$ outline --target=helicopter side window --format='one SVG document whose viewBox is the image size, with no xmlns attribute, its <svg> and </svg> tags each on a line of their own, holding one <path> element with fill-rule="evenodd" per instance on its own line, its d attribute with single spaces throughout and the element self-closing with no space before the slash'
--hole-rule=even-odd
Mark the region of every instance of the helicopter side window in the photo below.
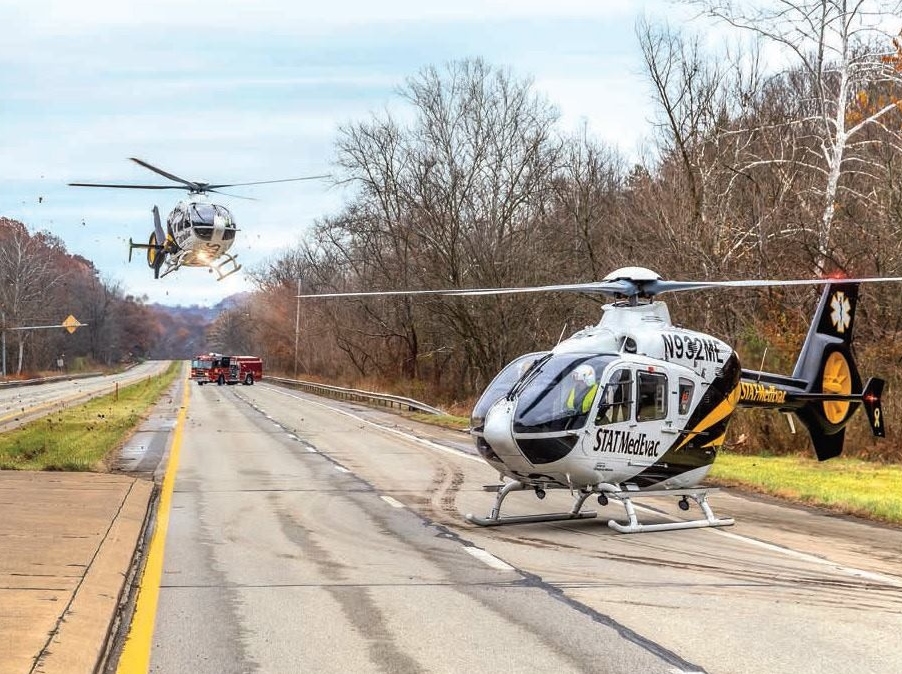
<svg viewBox="0 0 902 674">
<path fill-rule="evenodd" d="M 643 372 L 638 372 L 637 386 L 638 392 L 637 421 L 659 420 L 667 417 L 667 376 L 661 373 Z"/>
<path fill-rule="evenodd" d="M 683 416 L 689 413 L 693 397 L 694 385 L 692 381 L 681 377 L 679 380 L 678 414 Z"/>
<path fill-rule="evenodd" d="M 600 425 L 629 421 L 632 401 L 631 394 L 633 380 L 629 369 L 623 368 L 615 371 L 611 376 L 603 391 L 595 424 Z"/>
</svg>

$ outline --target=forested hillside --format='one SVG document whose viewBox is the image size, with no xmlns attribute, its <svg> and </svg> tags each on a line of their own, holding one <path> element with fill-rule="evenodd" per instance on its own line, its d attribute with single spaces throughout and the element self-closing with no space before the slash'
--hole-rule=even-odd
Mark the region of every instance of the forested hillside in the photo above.
<svg viewBox="0 0 902 674">
<path fill-rule="evenodd" d="M 60 357 L 67 371 L 113 366 L 148 358 L 187 358 L 205 347 L 205 331 L 216 310 L 195 308 L 177 309 L 148 304 L 146 299 L 131 296 L 117 283 L 104 279 L 90 260 L 68 253 L 63 242 L 48 232 L 30 232 L 24 223 L 0 217 L 0 324 L 6 331 L 6 375 L 22 376 L 55 370 Z M 45 329 L 39 326 L 59 325 L 70 314 L 84 325 L 71 334 L 62 329 Z"/>
</svg>

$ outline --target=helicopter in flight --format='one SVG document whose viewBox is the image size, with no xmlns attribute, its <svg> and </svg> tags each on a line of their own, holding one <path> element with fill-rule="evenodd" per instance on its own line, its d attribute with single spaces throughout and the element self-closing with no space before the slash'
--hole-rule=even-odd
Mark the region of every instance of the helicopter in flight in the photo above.
<svg viewBox="0 0 902 674">
<path fill-rule="evenodd" d="M 702 485 L 725 441 L 728 425 L 737 407 L 756 407 L 794 414 L 808 430 L 819 461 L 840 455 L 847 423 L 863 405 L 872 433 L 880 438 L 886 435 L 881 403 L 884 381 L 873 377 L 863 384 L 852 354 L 852 336 L 860 283 L 898 280 L 902 278 L 717 281 L 668 281 L 643 267 L 624 267 L 597 282 L 522 288 L 336 293 L 298 296 L 317 297 L 441 294 L 446 295 L 480 295 L 556 291 L 599 293 L 612 298 L 597 325 L 589 326 L 557 344 L 553 349 L 519 356 L 502 369 L 479 398 L 471 414 L 470 431 L 480 456 L 500 474 L 501 482 L 484 488 L 497 496 L 487 516 L 466 515 L 469 522 L 484 526 L 592 518 L 597 512 L 582 509 L 586 500 L 594 495 L 602 507 L 615 500 L 625 508 L 626 522 L 610 519 L 607 525 L 621 533 L 727 526 L 735 521 L 715 516 L 706 496 L 714 489 Z M 667 305 L 654 297 L 666 292 L 733 287 L 784 286 L 791 285 L 823 285 L 823 292 L 791 376 L 742 368 L 735 349 L 715 336 L 673 325 Z M 530 489 L 541 500 L 549 489 L 568 489 L 575 499 L 569 512 L 502 516 L 502 504 L 509 494 Z M 686 512 L 695 501 L 704 516 L 699 519 L 642 524 L 632 500 L 651 496 L 677 496 L 680 509 Z"/>
<path fill-rule="evenodd" d="M 210 183 L 184 179 L 133 156 L 130 160 L 176 183 L 169 185 L 145 185 L 72 182 L 69 186 L 152 190 L 183 189 L 188 192 L 187 198 L 179 201 L 168 216 L 164 232 L 157 205 L 152 208 L 154 227 L 147 244 L 135 243 L 129 238 L 129 262 L 134 248 L 146 250 L 147 265 L 154 271 L 154 278 L 159 279 L 182 267 L 206 267 L 221 280 L 241 269 L 236 259 L 237 255 L 229 253 L 238 230 L 234 217 L 226 206 L 212 203 L 208 195 L 222 188 L 322 179 L 329 176 L 323 175 L 263 181 L 235 183 Z"/>
</svg>

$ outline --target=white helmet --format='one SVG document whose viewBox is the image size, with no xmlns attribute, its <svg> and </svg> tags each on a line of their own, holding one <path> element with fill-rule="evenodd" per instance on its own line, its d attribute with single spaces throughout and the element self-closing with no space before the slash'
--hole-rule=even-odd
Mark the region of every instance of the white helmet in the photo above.
<svg viewBox="0 0 902 674">
<path fill-rule="evenodd" d="M 585 386 L 590 387 L 594 385 L 596 380 L 595 371 L 591 365 L 585 364 L 581 364 L 571 372 L 571 378 L 577 382 L 582 382 Z"/>
</svg>

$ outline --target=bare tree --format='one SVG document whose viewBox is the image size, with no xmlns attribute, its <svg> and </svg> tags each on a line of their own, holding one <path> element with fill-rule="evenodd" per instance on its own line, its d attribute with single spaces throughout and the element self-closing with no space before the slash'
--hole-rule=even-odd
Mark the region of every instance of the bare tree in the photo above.
<svg viewBox="0 0 902 674">
<path fill-rule="evenodd" d="M 48 236 L 31 236 L 24 224 L 0 217 L 0 309 L 3 313 L 4 327 L 26 327 L 29 322 L 45 319 L 43 298 L 47 297 L 47 293 L 61 282 L 64 273 L 56 264 L 54 245 L 59 241 Z M 14 331 L 17 347 L 16 374 L 22 374 L 25 346 L 30 334 L 27 330 Z"/>
<path fill-rule="evenodd" d="M 521 82 L 477 59 L 451 63 L 444 72 L 428 67 L 407 81 L 400 93 L 412 106 L 412 121 L 406 126 L 390 115 L 341 128 L 338 144 L 339 160 L 345 179 L 358 186 L 358 195 L 340 216 L 322 223 L 317 231 L 317 245 L 329 267 L 319 264 L 323 277 L 365 290 L 477 287 L 532 283 L 548 270 L 546 255 L 535 245 L 552 175 L 559 163 L 559 143 L 552 131 L 557 112 L 531 90 L 529 81 Z M 471 302 L 435 300 L 429 303 L 402 298 L 361 305 L 355 323 L 338 334 L 397 344 L 404 377 L 416 377 L 424 331 L 438 337 L 455 334 L 465 362 L 473 363 L 482 379 L 494 373 L 512 353 L 518 326 L 530 323 L 524 312 L 511 310 L 518 301 L 510 298 L 483 301 L 478 309 Z M 429 352 L 441 349 L 443 344 L 429 343 Z M 494 316 L 492 322 L 483 320 L 486 311 Z"/>
<path fill-rule="evenodd" d="M 879 180 L 885 177 L 885 168 L 870 155 L 874 142 L 870 129 L 880 127 L 884 141 L 902 150 L 898 128 L 891 129 L 883 122 L 898 110 L 902 75 L 893 57 L 899 55 L 891 36 L 899 29 L 901 2 L 883 0 L 772 0 L 766 3 L 725 0 L 685 0 L 686 4 L 701 8 L 705 13 L 736 28 L 747 31 L 791 59 L 790 69 L 775 76 L 783 79 L 795 69 L 796 110 L 793 117 L 782 122 L 771 137 L 781 138 L 780 148 L 768 156 L 747 157 L 736 170 L 743 173 L 759 165 L 794 165 L 818 176 L 812 188 L 820 204 L 813 210 L 814 267 L 823 273 L 830 263 L 842 265 L 834 249 L 834 224 L 838 207 L 845 207 L 852 198 L 876 204 L 871 193 L 856 189 L 855 173 Z M 878 91 L 888 95 L 883 99 L 874 95 Z"/>
</svg>

